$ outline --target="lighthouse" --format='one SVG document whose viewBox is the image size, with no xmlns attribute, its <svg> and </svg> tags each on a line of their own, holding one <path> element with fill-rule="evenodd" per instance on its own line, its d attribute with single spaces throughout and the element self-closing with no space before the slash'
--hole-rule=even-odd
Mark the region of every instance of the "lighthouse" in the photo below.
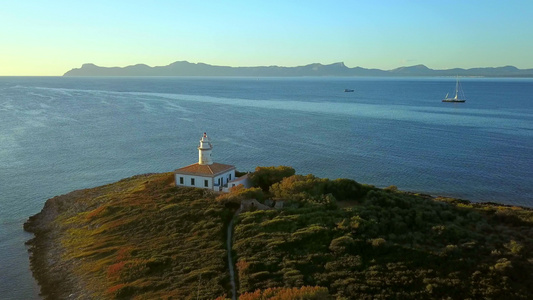
<svg viewBox="0 0 533 300">
<path fill-rule="evenodd" d="M 198 148 L 199 154 L 199 159 L 198 164 L 201 165 L 212 165 L 213 161 L 211 157 L 212 148 L 213 148 L 207 136 L 206 132 L 204 132 L 202 138 L 200 139 L 200 143 Z"/>
<path fill-rule="evenodd" d="M 251 187 L 247 174 L 238 178 L 235 177 L 235 166 L 213 162 L 211 155 L 213 147 L 206 133 L 204 132 L 200 140 L 199 146 L 197 148 L 199 152 L 199 157 L 198 162 L 175 170 L 174 173 L 176 186 L 193 187 L 208 189 L 218 192 L 228 192 L 230 188 L 241 184 L 246 188 Z"/>
</svg>

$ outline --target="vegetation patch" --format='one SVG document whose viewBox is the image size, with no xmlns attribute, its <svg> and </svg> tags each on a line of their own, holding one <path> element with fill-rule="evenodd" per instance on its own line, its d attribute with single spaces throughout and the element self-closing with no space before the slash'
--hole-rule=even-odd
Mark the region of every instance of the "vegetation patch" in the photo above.
<svg viewBox="0 0 533 300">
<path fill-rule="evenodd" d="M 233 213 L 216 201 L 211 193 L 192 188 L 176 188 L 173 183 L 173 174 L 166 173 L 131 177 L 113 184 L 88 190 L 82 193 L 77 192 L 63 205 L 53 223 L 53 228 L 59 231 L 57 242 L 62 246 L 61 264 L 76 264 L 75 275 L 84 285 L 83 297 L 98 299 L 114 298 L 119 299 L 213 299 L 227 293 L 229 287 L 224 234 L 226 225 Z"/>
<path fill-rule="evenodd" d="M 492 204 L 480 204 L 456 199 L 432 197 L 401 192 L 395 187 L 380 189 L 345 179 L 332 180 L 318 178 L 312 175 L 290 175 L 282 178 L 274 176 L 266 196 L 294 204 L 282 210 L 248 212 L 240 214 L 235 227 L 234 246 L 240 293 L 248 299 L 279 299 L 265 297 L 266 291 L 312 286 L 325 288 L 323 298 L 346 299 L 458 299 L 499 298 L 528 299 L 533 295 L 533 210 Z M 273 166 L 268 172 L 277 172 Z M 287 169 L 279 169 L 282 174 Z"/>
<path fill-rule="evenodd" d="M 533 294 L 533 213 L 531 209 L 487 203 L 483 204 L 454 199 L 400 192 L 395 186 L 380 189 L 347 179 L 329 180 L 310 175 L 296 175 L 292 167 L 259 167 L 249 176 L 256 186 L 248 190 L 238 186 L 229 193 L 217 195 L 207 190 L 174 186 L 172 173 L 134 176 L 109 185 L 75 192 L 48 200 L 43 211 L 29 220 L 24 227 L 37 235 L 30 243 L 33 272 L 43 287 L 43 294 L 47 299 L 78 298 L 114 299 L 228 299 L 231 292 L 226 249 L 226 229 L 242 201 L 253 199 L 265 205 L 264 209 L 255 208 L 237 215 L 233 231 L 233 253 L 239 299 L 530 299 Z"/>
</svg>

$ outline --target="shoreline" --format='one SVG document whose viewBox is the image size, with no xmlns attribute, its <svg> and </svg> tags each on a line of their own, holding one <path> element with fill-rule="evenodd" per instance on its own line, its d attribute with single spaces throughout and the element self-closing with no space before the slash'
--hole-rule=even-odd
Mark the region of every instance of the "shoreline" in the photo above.
<svg viewBox="0 0 533 300">
<path fill-rule="evenodd" d="M 28 218 L 23 227 L 25 231 L 33 234 L 35 236 L 26 242 L 30 261 L 30 268 L 33 276 L 37 282 L 40 288 L 39 295 L 44 299 L 64 299 L 71 298 L 75 299 L 81 296 L 80 292 L 85 290 L 85 287 L 77 276 L 70 276 L 75 274 L 76 265 L 80 263 L 73 260 L 62 260 L 65 250 L 61 244 L 60 238 L 62 233 L 54 223 L 56 219 L 62 212 L 70 210 L 74 207 L 73 205 L 78 197 L 88 190 L 82 189 L 48 199 L 40 212 Z"/>
<path fill-rule="evenodd" d="M 437 201 L 445 202 L 444 199 L 448 199 L 453 202 L 456 203 L 470 204 L 474 206 L 497 206 L 510 208 L 512 207 L 516 207 L 527 210 L 532 211 L 533 209 L 533 203 L 529 206 L 514 204 L 501 203 L 493 201 L 478 200 L 474 200 L 459 198 L 452 195 L 447 195 L 445 194 L 441 195 L 437 195 L 429 194 L 424 192 L 416 191 L 408 191 L 398 190 L 407 194 L 414 195 Z M 385 187 L 380 189 L 386 189 Z"/>
</svg>

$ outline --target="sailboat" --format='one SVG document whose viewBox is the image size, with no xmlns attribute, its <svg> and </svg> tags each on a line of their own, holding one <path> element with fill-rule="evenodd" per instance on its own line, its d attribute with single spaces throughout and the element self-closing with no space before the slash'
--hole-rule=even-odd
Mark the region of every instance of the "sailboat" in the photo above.
<svg viewBox="0 0 533 300">
<path fill-rule="evenodd" d="M 458 77 L 457 76 L 455 92 L 455 97 L 452 98 L 448 97 L 449 93 L 447 93 L 445 97 L 442 101 L 443 102 L 459 102 L 461 103 L 466 101 L 464 94 L 461 89 L 462 98 L 459 98 L 458 96 L 460 88 Z"/>
</svg>

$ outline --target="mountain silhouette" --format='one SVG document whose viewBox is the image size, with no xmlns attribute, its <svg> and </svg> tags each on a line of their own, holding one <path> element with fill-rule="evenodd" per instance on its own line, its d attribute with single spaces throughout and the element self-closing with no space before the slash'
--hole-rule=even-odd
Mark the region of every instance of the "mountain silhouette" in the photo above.
<svg viewBox="0 0 533 300">
<path fill-rule="evenodd" d="M 185 61 L 177 61 L 166 66 L 159 66 L 151 67 L 145 64 L 139 64 L 123 67 L 101 67 L 91 63 L 84 64 L 79 68 L 75 68 L 67 72 L 62 76 L 232 76 L 255 77 L 287 77 L 310 76 L 377 76 L 390 77 L 413 76 L 471 76 L 494 77 L 533 77 L 533 69 L 519 69 L 513 66 L 476 68 L 466 69 L 459 68 L 440 70 L 431 69 L 422 64 L 402 67 L 391 70 L 370 69 L 358 67 L 350 68 L 341 62 L 325 65 L 317 63 L 294 67 L 271 66 L 241 67 L 219 66 L 202 63 L 192 63 Z"/>
</svg>

